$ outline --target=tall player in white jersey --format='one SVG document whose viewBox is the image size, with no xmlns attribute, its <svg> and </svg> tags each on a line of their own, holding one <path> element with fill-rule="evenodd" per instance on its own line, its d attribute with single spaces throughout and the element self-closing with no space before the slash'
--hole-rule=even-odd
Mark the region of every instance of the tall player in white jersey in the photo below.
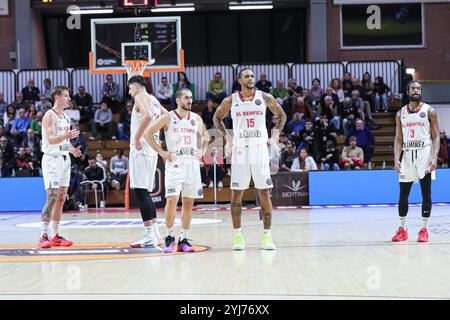
<svg viewBox="0 0 450 320">
<path fill-rule="evenodd" d="M 54 107 L 45 114 L 42 121 L 42 150 L 44 154 L 42 160 L 42 167 L 44 183 L 47 195 L 46 202 L 41 214 L 41 236 L 39 242 L 39 248 L 50 248 L 53 246 L 71 246 L 73 242 L 65 239 L 59 235 L 58 229 L 61 218 L 64 203 L 70 182 L 71 163 L 70 152 L 76 157 L 81 157 L 80 147 L 74 148 L 69 141 L 79 136 L 79 130 L 70 130 L 70 119 L 65 115 L 64 110 L 69 107 L 70 96 L 68 87 L 57 86 L 52 93 L 52 98 L 55 102 Z"/>
<path fill-rule="evenodd" d="M 152 124 L 156 123 L 162 115 L 167 114 L 167 110 L 163 108 L 157 99 L 153 96 L 147 93 L 145 86 L 145 79 L 141 76 L 134 76 L 128 80 L 129 92 L 134 99 L 135 103 L 132 113 L 130 131 L 130 159 L 129 164 L 130 184 L 130 188 L 133 189 L 139 206 L 145 229 L 145 235 L 143 239 L 129 245 L 134 248 L 157 247 L 162 241 L 157 224 L 157 214 L 155 206 L 150 195 L 154 188 L 154 182 L 158 159 L 158 155 L 149 145 L 143 137 L 144 132 Z M 155 134 L 151 137 L 155 143 L 159 143 L 159 132 L 155 132 Z"/>
<path fill-rule="evenodd" d="M 407 93 L 410 98 L 410 103 L 397 112 L 396 119 L 395 158 L 395 166 L 396 170 L 399 174 L 400 192 L 398 208 L 400 219 L 400 226 L 392 240 L 396 242 L 401 241 L 406 241 L 408 237 L 406 225 L 406 218 L 409 206 L 408 199 L 412 185 L 420 179 L 420 184 L 422 196 L 422 214 L 423 224 L 418 236 L 417 242 L 428 242 L 429 238 L 427 230 L 432 207 L 431 190 L 431 180 L 435 180 L 435 173 L 440 146 L 439 129 L 439 125 L 436 111 L 429 105 L 421 101 L 422 95 L 422 85 L 417 81 L 411 81 L 407 87 Z"/>
<path fill-rule="evenodd" d="M 287 117 L 282 108 L 271 95 L 255 89 L 255 81 L 253 72 L 249 69 L 244 69 L 240 73 L 238 78 L 243 90 L 225 98 L 216 112 L 214 118 L 215 126 L 226 139 L 227 145 L 231 147 L 232 156 L 231 171 L 231 188 L 232 192 L 231 209 L 234 231 L 234 250 L 242 250 L 246 247 L 241 228 L 242 198 L 245 190 L 249 188 L 249 184 L 252 177 L 260 199 L 264 225 L 264 232 L 262 242 L 262 248 L 266 250 L 275 250 L 275 246 L 271 235 L 272 219 L 272 203 L 270 198 L 269 189 L 273 188 L 270 172 L 270 164 L 268 144 L 277 143 L 279 135 L 285 124 Z M 266 114 L 267 108 L 279 118 L 269 141 L 266 125 Z M 233 122 L 233 138 L 228 134 L 222 120 L 230 111 Z"/>
<path fill-rule="evenodd" d="M 167 201 L 165 210 L 167 234 L 164 249 L 164 253 L 172 253 L 175 248 L 174 222 L 176 215 L 177 204 L 179 200 L 180 192 L 182 193 L 182 225 L 177 248 L 177 252 L 193 252 L 195 248 L 188 242 L 187 235 L 191 223 L 193 206 L 196 199 L 203 198 L 203 189 L 200 171 L 200 159 L 205 153 L 209 143 L 209 136 L 201 117 L 191 111 L 193 100 L 192 92 L 185 88 L 177 91 L 176 96 L 177 109 L 162 116 L 160 120 L 146 131 L 145 138 L 148 143 L 165 161 L 165 184 Z M 166 143 L 168 151 L 164 151 L 153 139 L 153 135 L 161 130 L 164 127 Z"/>
</svg>

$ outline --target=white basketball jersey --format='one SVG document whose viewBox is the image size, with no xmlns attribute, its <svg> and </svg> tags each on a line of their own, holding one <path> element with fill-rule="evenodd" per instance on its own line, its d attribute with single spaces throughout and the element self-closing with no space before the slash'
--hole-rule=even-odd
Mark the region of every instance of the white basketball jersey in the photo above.
<svg viewBox="0 0 450 320">
<path fill-rule="evenodd" d="M 244 101 L 241 92 L 238 92 L 232 95 L 232 100 L 231 115 L 233 122 L 233 129 L 234 135 L 233 146 L 238 147 L 242 147 L 252 145 L 266 144 L 268 141 L 268 135 L 266 125 L 266 106 L 262 95 L 262 91 L 256 90 L 252 101 Z"/>
<path fill-rule="evenodd" d="M 168 130 L 165 133 L 166 142 L 168 150 L 173 157 L 180 158 L 195 158 L 198 153 L 197 136 L 198 138 L 198 121 L 194 115 L 190 112 L 183 118 L 174 110 L 169 113 L 171 120 Z"/>
<path fill-rule="evenodd" d="M 134 148 L 136 143 L 135 139 L 137 131 L 138 131 L 142 121 L 142 117 L 141 113 L 137 111 L 136 106 L 134 106 L 132 113 L 131 119 L 130 136 L 130 146 Z M 160 118 L 162 113 L 161 108 L 159 102 L 155 97 L 151 95 L 147 95 L 150 99 L 152 105 L 148 106 L 152 113 L 151 114 L 152 119 L 150 125 L 155 124 Z M 149 154 L 156 155 L 156 151 L 153 150 L 148 144 L 143 137 L 141 140 L 142 147 L 144 152 Z M 159 133 L 155 133 L 154 137 L 156 142 L 159 142 Z"/>
<path fill-rule="evenodd" d="M 45 128 L 42 132 L 42 152 L 48 155 L 59 156 L 64 155 L 68 157 L 71 146 L 70 140 L 65 140 L 58 144 L 53 144 L 53 145 L 49 143 L 47 134 Z M 62 117 L 58 114 L 52 108 L 47 112 L 53 112 L 57 117 L 56 125 L 54 129 L 56 129 L 55 135 L 58 137 L 62 136 L 70 130 L 70 120 L 64 112 Z"/>
<path fill-rule="evenodd" d="M 401 113 L 401 121 L 403 137 L 403 150 L 416 150 L 432 144 L 431 135 L 430 122 L 428 118 L 428 112 L 430 108 L 429 104 L 421 103 L 420 107 L 413 114 L 410 110 L 409 104 L 403 107 Z"/>
</svg>

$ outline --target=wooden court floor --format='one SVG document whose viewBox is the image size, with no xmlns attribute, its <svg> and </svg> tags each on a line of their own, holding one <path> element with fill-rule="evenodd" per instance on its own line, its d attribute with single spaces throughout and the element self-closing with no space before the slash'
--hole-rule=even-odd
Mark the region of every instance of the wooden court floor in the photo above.
<svg viewBox="0 0 450 320">
<path fill-rule="evenodd" d="M 425 244 L 416 243 L 417 233 L 421 227 L 420 206 L 410 207 L 408 224 L 409 240 L 403 243 L 391 243 L 390 239 L 398 228 L 397 207 L 328 208 L 314 209 L 283 209 L 275 211 L 273 222 L 273 236 L 278 249 L 272 252 L 260 250 L 262 224 L 256 210 L 246 211 L 243 215 L 243 231 L 248 245 L 245 251 L 234 253 L 231 249 L 233 232 L 229 213 L 221 211 L 199 211 L 194 214 L 195 222 L 188 237 L 203 251 L 193 254 L 167 255 L 149 253 L 108 257 L 117 248 L 126 251 L 126 244 L 142 238 L 142 228 L 125 222 L 140 219 L 138 214 L 125 212 L 65 214 L 63 218 L 74 226 L 93 220 L 86 227 L 62 228 L 61 234 L 77 243 L 76 249 L 82 257 L 86 248 L 91 256 L 82 260 L 75 254 L 58 261 L 59 253 L 52 253 L 43 260 L 35 245 L 39 231 L 30 224 L 39 223 L 39 214 L 33 213 L 0 214 L 0 299 L 29 298 L 47 299 L 56 295 L 60 298 L 90 298 L 207 299 L 405 299 L 450 299 L 450 206 L 434 205 L 430 224 L 430 242 Z M 26 251 L 27 259 L 15 262 L 8 260 Z M 205 225 L 196 222 L 210 221 Z"/>
</svg>

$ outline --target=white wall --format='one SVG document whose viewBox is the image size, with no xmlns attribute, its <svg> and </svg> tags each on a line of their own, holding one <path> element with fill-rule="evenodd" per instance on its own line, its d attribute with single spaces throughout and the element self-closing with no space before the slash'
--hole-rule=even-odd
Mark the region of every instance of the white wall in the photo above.
<svg viewBox="0 0 450 320">
<path fill-rule="evenodd" d="M 440 126 L 440 128 L 445 129 L 448 138 L 450 135 L 450 104 L 432 104 L 434 105 L 430 105 L 436 110 L 438 114 L 438 118 Z"/>
</svg>

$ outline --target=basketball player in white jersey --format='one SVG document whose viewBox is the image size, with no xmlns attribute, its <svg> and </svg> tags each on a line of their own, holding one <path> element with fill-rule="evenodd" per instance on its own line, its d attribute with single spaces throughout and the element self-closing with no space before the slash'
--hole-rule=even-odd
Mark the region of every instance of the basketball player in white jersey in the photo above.
<svg viewBox="0 0 450 320">
<path fill-rule="evenodd" d="M 165 208 L 167 235 L 164 248 L 164 253 L 172 253 L 175 248 L 174 222 L 176 215 L 177 204 L 179 200 L 180 192 L 182 193 L 182 225 L 177 248 L 177 252 L 193 252 L 195 248 L 188 242 L 187 235 L 190 228 L 192 216 L 192 210 L 195 199 L 203 199 L 203 190 L 200 171 L 200 159 L 205 153 L 209 143 L 209 136 L 201 117 L 191 111 L 193 100 L 192 92 L 185 88 L 177 91 L 176 96 L 177 109 L 162 116 L 160 120 L 146 131 L 145 138 L 148 143 L 165 160 L 165 183 L 167 203 Z M 168 151 L 164 151 L 152 138 L 155 133 L 159 132 L 164 127 L 166 143 Z"/>
<path fill-rule="evenodd" d="M 73 242 L 65 239 L 59 235 L 58 229 L 61 218 L 64 203 L 70 182 L 71 163 L 70 152 L 76 157 L 81 157 L 82 153 L 79 148 L 74 148 L 69 141 L 79 136 L 79 130 L 70 130 L 70 119 L 65 115 L 64 110 L 69 107 L 70 96 L 68 87 L 57 86 L 52 93 L 52 98 L 55 102 L 54 107 L 45 114 L 42 120 L 42 151 L 44 154 L 42 160 L 42 167 L 44 183 L 47 195 L 46 202 L 41 214 L 41 236 L 38 244 L 40 248 L 50 248 L 54 246 L 62 247 L 71 246 Z"/>
<path fill-rule="evenodd" d="M 285 124 L 287 117 L 281 106 L 275 100 L 273 96 L 255 89 L 255 81 L 253 72 L 247 68 L 240 72 L 238 80 L 242 87 L 242 91 L 226 98 L 216 112 L 214 118 L 215 126 L 226 139 L 227 146 L 231 146 L 232 157 L 231 164 L 231 188 L 232 192 L 231 209 L 234 231 L 234 250 L 243 250 L 245 246 L 245 241 L 241 230 L 242 198 L 245 190 L 249 188 L 250 181 L 252 177 L 260 199 L 264 225 L 264 232 L 262 240 L 262 248 L 266 250 L 276 250 L 271 234 L 272 216 L 272 203 L 270 198 L 269 189 L 273 188 L 270 172 L 270 164 L 268 144 L 277 143 L 279 135 Z M 266 112 L 268 108 L 279 119 L 272 132 L 271 139 L 269 142 L 266 124 Z M 230 111 L 233 122 L 233 138 L 228 134 L 222 120 Z"/>
<path fill-rule="evenodd" d="M 391 240 L 395 242 L 408 240 L 408 236 L 406 224 L 406 218 L 409 206 L 408 199 L 412 185 L 420 179 L 420 184 L 422 196 L 422 214 L 423 224 L 418 236 L 417 242 L 428 242 L 429 238 L 427 230 L 432 207 L 431 190 L 431 180 L 435 180 L 435 173 L 440 145 L 439 134 L 439 125 L 437 117 L 437 112 L 429 105 L 421 101 L 422 97 L 422 85 L 417 81 L 411 81 L 407 87 L 407 93 L 410 98 L 410 103 L 397 112 L 396 119 L 395 158 L 395 166 L 396 170 L 399 174 L 400 192 L 398 208 L 400 219 L 400 226 L 396 234 Z"/>
<path fill-rule="evenodd" d="M 145 79 L 141 76 L 134 76 L 128 80 L 129 92 L 134 99 L 135 103 L 132 113 L 130 131 L 130 159 L 129 163 L 130 183 L 130 187 L 134 192 L 139 206 L 145 229 L 145 235 L 143 239 L 129 245 L 134 248 L 157 247 L 162 241 L 157 224 L 157 214 L 155 206 L 150 195 L 154 188 L 154 182 L 158 159 L 157 153 L 151 148 L 143 137 L 144 132 L 152 123 L 156 123 L 162 115 L 167 113 L 166 109 L 162 107 L 158 100 L 153 96 L 147 93 L 145 86 Z M 159 141 L 159 132 L 155 132 L 152 138 L 157 144 Z"/>
</svg>

